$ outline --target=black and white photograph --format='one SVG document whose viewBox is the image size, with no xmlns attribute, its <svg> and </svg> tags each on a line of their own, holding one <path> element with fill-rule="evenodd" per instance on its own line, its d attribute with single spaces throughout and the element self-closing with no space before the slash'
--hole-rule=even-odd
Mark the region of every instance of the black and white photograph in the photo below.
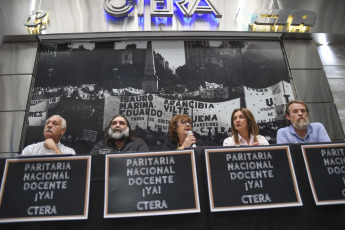
<svg viewBox="0 0 345 230">
<path fill-rule="evenodd" d="M 294 97 L 280 41 L 264 40 L 260 41 L 244 40 L 173 40 L 153 41 L 130 41 L 83 43 L 43 43 L 39 45 L 37 69 L 34 82 L 24 146 L 42 140 L 42 129 L 46 119 L 55 114 L 61 115 L 67 122 L 67 130 L 61 141 L 76 150 L 77 154 L 88 154 L 97 141 L 103 140 L 104 132 L 112 118 L 119 113 L 127 118 L 136 136 L 143 139 L 152 151 L 160 150 L 168 132 L 169 122 L 175 114 L 186 114 L 192 118 L 194 136 L 205 146 L 221 146 L 223 142 L 231 133 L 231 114 L 235 108 L 245 107 L 251 110 L 258 124 L 260 133 L 271 143 L 275 143 L 276 130 L 286 125 L 284 117 L 284 105 Z"/>
</svg>

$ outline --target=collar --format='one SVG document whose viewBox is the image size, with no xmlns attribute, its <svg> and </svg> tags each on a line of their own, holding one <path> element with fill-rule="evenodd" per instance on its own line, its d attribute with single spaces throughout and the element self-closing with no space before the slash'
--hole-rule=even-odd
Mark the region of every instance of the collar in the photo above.
<svg viewBox="0 0 345 230">
<path fill-rule="evenodd" d="M 60 140 L 56 145 L 58 146 L 62 145 L 61 144 Z M 42 143 L 43 145 L 45 141 L 42 141 Z"/>
<path fill-rule="evenodd" d="M 119 149 L 117 147 L 115 143 L 113 144 L 113 148 L 114 148 L 118 149 L 119 151 L 123 149 L 128 143 L 133 141 L 133 139 L 129 138 L 127 138 L 123 146 Z"/>
<path fill-rule="evenodd" d="M 128 137 L 127 139 L 126 137 L 125 143 L 127 143 L 132 141 L 134 140 Z M 115 141 L 113 141 L 113 145 L 117 146 L 115 144 Z"/>
<path fill-rule="evenodd" d="M 250 136 L 249 143 L 246 144 L 250 145 L 249 144 L 254 142 L 254 137 L 250 132 Z M 238 137 L 240 144 L 242 139 L 244 141 L 247 142 L 239 133 L 238 133 Z"/>
<path fill-rule="evenodd" d="M 307 139 L 312 131 L 312 128 L 310 124 L 308 125 L 307 132 L 304 138 L 304 139 L 296 133 L 296 131 L 292 124 L 290 124 L 289 129 L 290 134 L 295 136 L 301 139 L 302 140 L 303 140 Z"/>
</svg>

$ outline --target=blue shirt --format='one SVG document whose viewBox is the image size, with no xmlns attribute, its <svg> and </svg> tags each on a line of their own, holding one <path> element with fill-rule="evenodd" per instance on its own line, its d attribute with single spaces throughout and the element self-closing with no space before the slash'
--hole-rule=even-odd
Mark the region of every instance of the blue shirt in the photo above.
<svg viewBox="0 0 345 230">
<path fill-rule="evenodd" d="M 304 139 L 297 134 L 293 126 L 291 125 L 287 127 L 279 129 L 277 133 L 277 144 L 296 143 L 301 143 L 322 142 L 331 142 L 331 141 L 324 127 L 321 123 L 316 122 L 314 123 L 310 123 L 307 129 L 307 132 Z"/>
</svg>

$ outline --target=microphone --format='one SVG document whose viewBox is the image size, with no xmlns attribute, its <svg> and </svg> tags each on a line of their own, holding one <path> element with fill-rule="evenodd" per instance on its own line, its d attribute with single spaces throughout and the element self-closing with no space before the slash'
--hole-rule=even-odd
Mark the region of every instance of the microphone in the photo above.
<svg viewBox="0 0 345 230">
<path fill-rule="evenodd" d="M 188 131 L 187 134 L 188 135 L 193 135 L 194 136 L 192 131 Z M 195 146 L 196 148 L 196 144 L 194 143 L 190 146 L 194 148 Z"/>
</svg>

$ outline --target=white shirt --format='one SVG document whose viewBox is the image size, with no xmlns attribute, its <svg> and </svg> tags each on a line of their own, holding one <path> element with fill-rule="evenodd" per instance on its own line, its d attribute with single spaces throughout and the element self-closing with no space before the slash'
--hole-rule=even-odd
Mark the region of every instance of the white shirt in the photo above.
<svg viewBox="0 0 345 230">
<path fill-rule="evenodd" d="M 236 144 L 234 140 L 234 135 L 225 139 L 223 143 L 223 146 L 246 146 L 251 145 L 254 141 L 254 137 L 251 133 L 250 136 L 249 144 L 248 145 L 247 141 L 238 134 L 239 142 L 239 144 Z M 269 145 L 269 144 L 265 137 L 260 135 L 258 135 L 257 138 L 259 145 Z"/>
<path fill-rule="evenodd" d="M 24 148 L 21 154 L 22 155 L 50 155 L 57 154 L 55 151 L 49 150 L 44 147 L 44 141 L 38 143 L 29 145 Z M 60 150 L 63 154 L 67 154 L 76 155 L 74 149 L 70 148 L 65 146 L 59 142 L 57 145 Z"/>
</svg>

